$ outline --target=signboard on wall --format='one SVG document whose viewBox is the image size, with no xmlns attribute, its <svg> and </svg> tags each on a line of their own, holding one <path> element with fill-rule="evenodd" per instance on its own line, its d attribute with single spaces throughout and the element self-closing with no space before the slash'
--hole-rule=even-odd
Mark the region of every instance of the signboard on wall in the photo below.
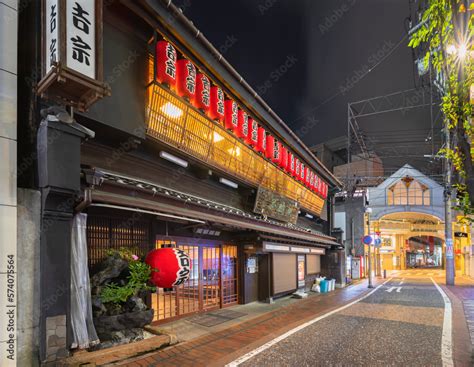
<svg viewBox="0 0 474 367">
<path fill-rule="evenodd" d="M 110 87 L 103 81 L 103 73 L 102 56 L 103 52 L 102 41 L 102 0 L 42 0 L 42 78 L 37 87 L 36 91 L 41 97 L 74 107 L 81 111 L 85 111 L 98 100 L 111 94 Z"/>
<path fill-rule="evenodd" d="M 295 224 L 298 218 L 299 206 L 298 202 L 290 199 L 271 191 L 265 189 L 259 186 L 254 208 L 254 212 L 271 218 Z"/>
<path fill-rule="evenodd" d="M 298 287 L 304 287 L 305 285 L 305 256 L 303 255 L 298 255 Z"/>
</svg>

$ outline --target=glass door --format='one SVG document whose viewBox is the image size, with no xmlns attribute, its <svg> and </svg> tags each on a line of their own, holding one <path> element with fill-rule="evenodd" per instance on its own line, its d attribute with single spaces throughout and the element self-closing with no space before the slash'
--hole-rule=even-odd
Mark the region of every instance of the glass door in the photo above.
<svg viewBox="0 0 474 367">
<path fill-rule="evenodd" d="M 200 247 L 201 257 L 201 277 L 200 281 L 202 298 L 202 309 L 205 310 L 221 306 L 220 305 L 220 290 L 221 286 L 220 267 L 220 248 L 214 247 L 204 246 Z"/>
</svg>

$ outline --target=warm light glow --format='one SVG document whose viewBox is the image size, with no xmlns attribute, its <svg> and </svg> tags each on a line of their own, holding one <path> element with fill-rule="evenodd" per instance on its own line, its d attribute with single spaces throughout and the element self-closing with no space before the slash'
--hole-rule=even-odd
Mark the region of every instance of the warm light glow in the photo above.
<svg viewBox="0 0 474 367">
<path fill-rule="evenodd" d="M 459 59 L 464 59 L 467 53 L 467 46 L 465 44 L 461 44 L 459 47 L 458 51 L 458 55 Z"/>
<path fill-rule="evenodd" d="M 181 115 L 182 117 L 183 112 L 181 109 L 170 102 L 168 102 L 162 106 L 161 109 L 162 112 L 169 117 L 175 119 L 180 117 Z"/>
<path fill-rule="evenodd" d="M 223 138 L 219 133 L 216 132 L 213 132 L 213 142 L 216 143 L 224 139 Z"/>
<path fill-rule="evenodd" d="M 231 148 L 227 151 L 231 154 L 237 157 L 241 155 L 240 154 L 241 152 L 239 147 L 233 147 L 235 148 Z"/>
<path fill-rule="evenodd" d="M 446 49 L 446 52 L 450 55 L 451 55 L 455 54 L 457 50 L 456 51 L 456 47 L 452 44 L 449 44 Z"/>
</svg>

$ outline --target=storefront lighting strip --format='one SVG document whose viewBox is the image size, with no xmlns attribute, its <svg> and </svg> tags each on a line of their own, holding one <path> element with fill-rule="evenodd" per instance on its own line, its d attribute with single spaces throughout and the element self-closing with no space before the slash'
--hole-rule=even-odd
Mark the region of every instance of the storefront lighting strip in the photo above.
<svg viewBox="0 0 474 367">
<path fill-rule="evenodd" d="M 124 210 L 143 213 L 158 216 L 171 218 L 189 221 L 195 223 L 206 224 L 206 222 L 201 220 L 196 219 L 187 217 L 174 215 L 165 213 L 149 211 L 136 208 L 132 208 L 114 205 L 108 204 L 93 203 L 89 206 L 103 207 L 115 209 Z"/>
<path fill-rule="evenodd" d="M 221 183 L 228 186 L 233 188 L 236 189 L 238 188 L 238 184 L 230 180 L 224 178 L 220 178 L 219 181 Z"/>
<path fill-rule="evenodd" d="M 182 167 L 187 168 L 188 166 L 188 162 L 167 152 L 165 151 L 160 151 L 159 156 L 164 159 L 176 164 Z"/>
</svg>

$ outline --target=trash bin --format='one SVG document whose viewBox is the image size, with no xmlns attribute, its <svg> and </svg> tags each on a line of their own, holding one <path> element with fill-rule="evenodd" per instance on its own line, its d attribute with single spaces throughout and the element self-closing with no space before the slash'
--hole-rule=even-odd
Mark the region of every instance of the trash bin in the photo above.
<svg viewBox="0 0 474 367">
<path fill-rule="evenodd" d="M 324 279 L 320 281 L 320 287 L 321 293 L 327 293 L 328 291 L 328 287 L 329 283 L 328 280 Z"/>
</svg>

